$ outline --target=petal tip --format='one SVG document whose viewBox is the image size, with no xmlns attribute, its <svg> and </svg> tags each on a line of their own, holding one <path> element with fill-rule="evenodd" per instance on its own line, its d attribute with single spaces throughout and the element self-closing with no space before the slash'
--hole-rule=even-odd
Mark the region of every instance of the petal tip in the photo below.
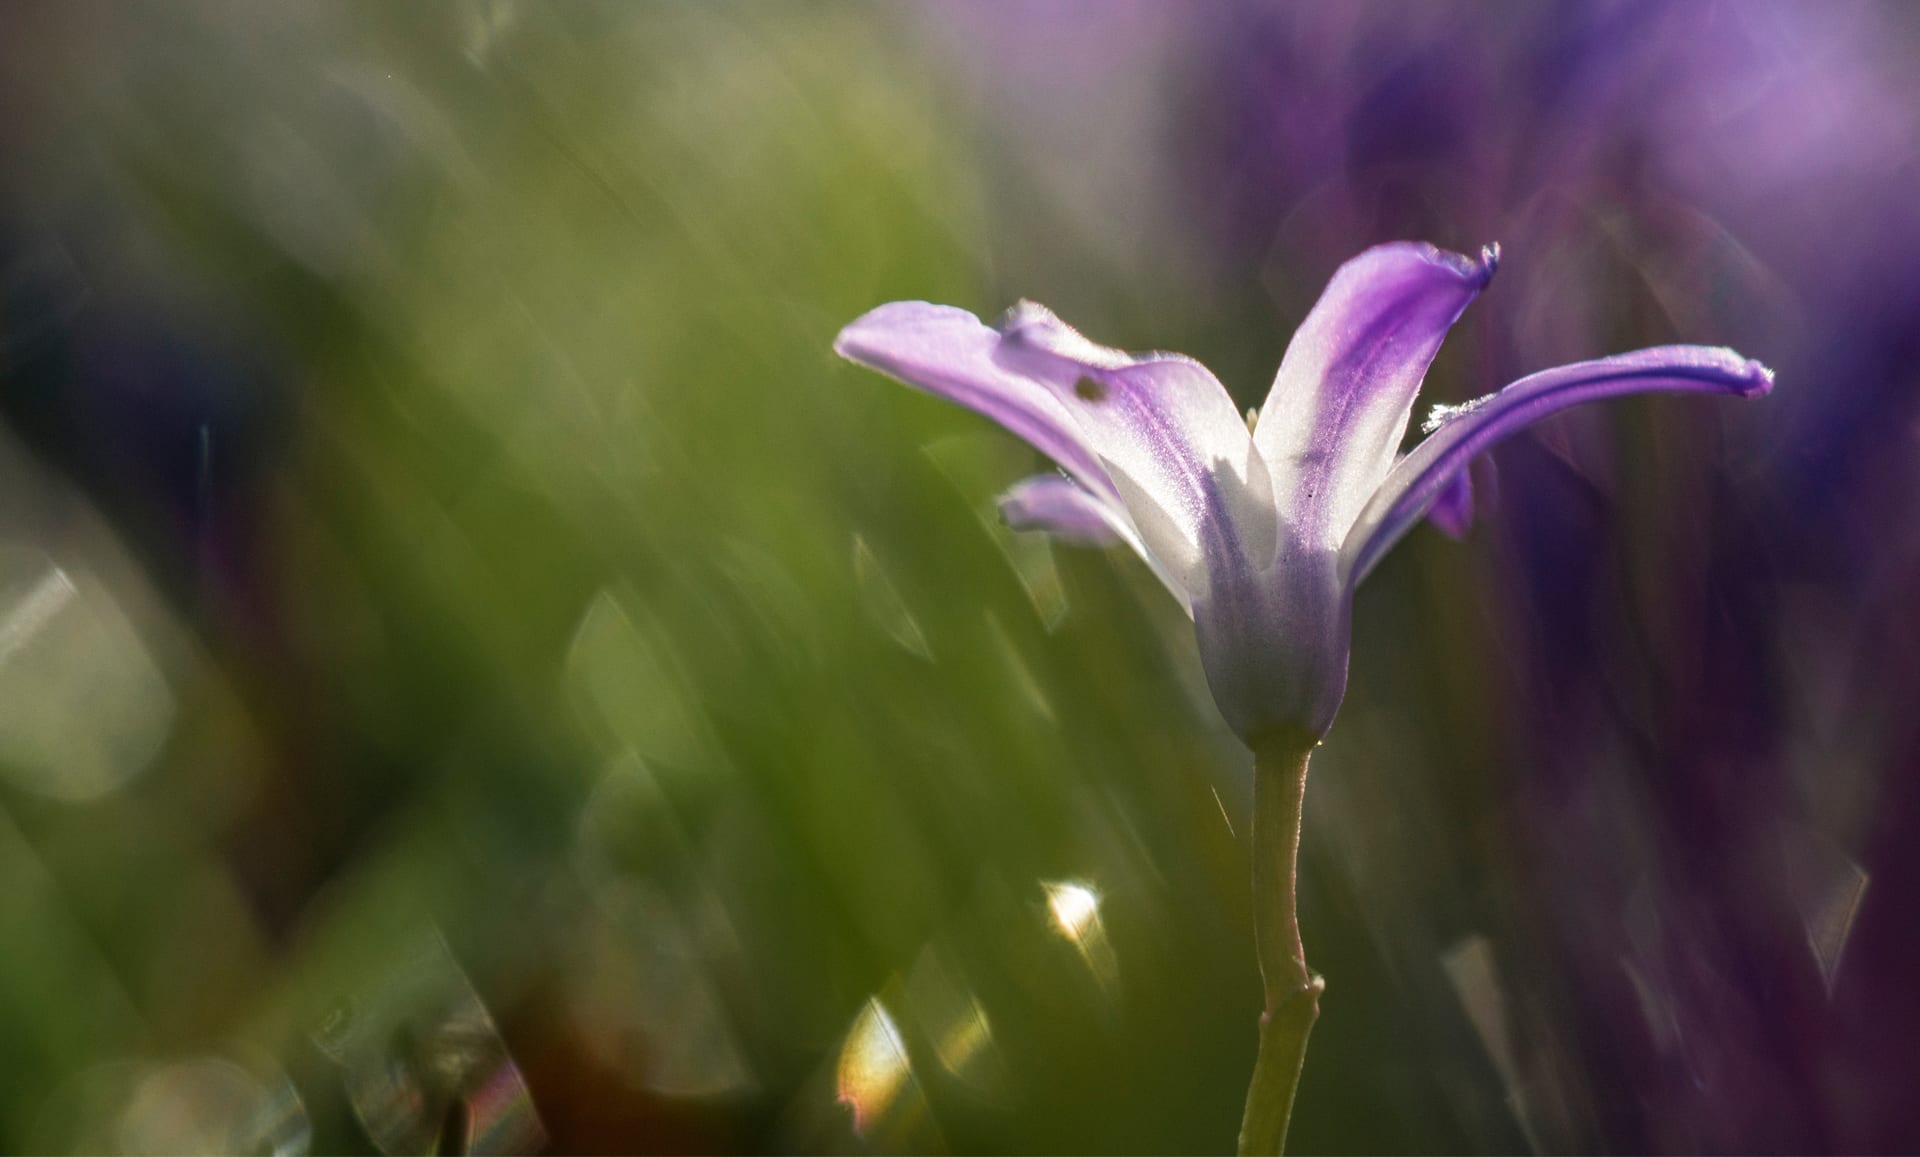
<svg viewBox="0 0 1920 1157">
<path fill-rule="evenodd" d="M 1449 270 L 1477 292 L 1484 289 L 1491 280 L 1498 267 L 1502 249 L 1497 241 L 1481 246 L 1477 258 L 1426 243 L 1418 243 L 1417 248 L 1430 264 Z"/>
<path fill-rule="evenodd" d="M 1774 370 L 1758 360 L 1750 358 L 1728 347 L 1717 347 L 1707 351 L 1711 358 L 1720 363 L 1721 371 L 1731 380 L 1732 392 L 1739 397 L 1750 398 L 1763 396 L 1771 392 L 1775 383 Z"/>
<path fill-rule="evenodd" d="M 1445 265 L 1473 287 L 1476 292 L 1485 288 L 1497 270 L 1501 254 L 1501 248 L 1498 242 L 1490 242 L 1480 248 L 1478 258 L 1428 245 L 1429 259 L 1435 263 Z"/>
<path fill-rule="evenodd" d="M 979 326 L 979 319 L 965 309 L 918 300 L 900 300 L 876 306 L 845 325 L 834 338 L 831 348 L 842 358 L 874 368 L 883 368 L 878 362 L 931 327 L 950 326 L 965 328 Z"/>
<path fill-rule="evenodd" d="M 870 337 L 878 331 L 901 324 L 905 319 L 903 315 L 939 308 L 920 301 L 896 301 L 874 307 L 840 328 L 832 343 L 835 354 L 856 362 L 861 360 L 862 339 Z"/>
<path fill-rule="evenodd" d="M 1480 253 L 1478 278 L 1483 289 L 1497 271 L 1501 255 L 1501 246 L 1497 240 L 1482 246 Z"/>
<path fill-rule="evenodd" d="M 1011 530 L 1023 530 L 1032 528 L 1032 516 L 1028 506 L 1026 497 L 1015 487 L 1001 493 L 994 502 L 1001 524 Z"/>
<path fill-rule="evenodd" d="M 1358 285 L 1393 279 L 1397 274 L 1413 274 L 1417 284 L 1422 275 L 1437 273 L 1475 295 L 1485 288 L 1499 265 L 1500 247 L 1497 242 L 1483 246 L 1476 257 L 1421 241 L 1404 240 L 1377 244 L 1345 262 L 1335 273 L 1335 283 Z"/>
<path fill-rule="evenodd" d="M 854 352 L 855 330 L 860 322 L 856 321 L 845 326 L 837 333 L 832 343 L 833 352 L 841 358 L 852 361 L 857 359 Z"/>
</svg>

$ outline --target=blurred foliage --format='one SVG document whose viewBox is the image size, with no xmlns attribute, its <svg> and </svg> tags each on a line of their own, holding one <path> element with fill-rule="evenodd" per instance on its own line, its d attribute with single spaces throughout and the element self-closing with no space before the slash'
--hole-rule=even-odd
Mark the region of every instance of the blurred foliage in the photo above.
<svg viewBox="0 0 1920 1157">
<path fill-rule="evenodd" d="M 1258 988 L 1246 910 L 1246 756 L 1212 715 L 1185 620 L 1132 558 L 1059 548 L 1003 529 L 991 499 L 1036 457 L 982 421 L 836 361 L 832 334 L 876 302 L 919 297 L 990 313 L 1030 294 L 1116 345 L 1185 349 L 1216 366 L 1248 405 L 1334 263 L 1371 242 L 1419 230 L 1459 248 L 1500 237 L 1511 265 L 1436 365 L 1430 395 L 1456 401 L 1551 362 L 1666 340 L 1728 341 L 1781 367 L 1782 416 L 1725 416 L 1657 400 L 1570 419 L 1496 457 L 1485 528 L 1462 548 L 1415 536 L 1361 596 L 1352 694 L 1309 796 L 1304 920 L 1310 958 L 1331 980 L 1294 1127 L 1304 1151 L 1883 1146 L 1909 1123 L 1846 1106 L 1878 1088 L 1843 1018 L 1736 1033 L 1768 999 L 1823 1010 L 1861 891 L 1907 795 L 1873 793 L 1903 752 L 1899 648 L 1918 539 L 1888 529 L 1908 483 L 1910 360 L 1867 364 L 1855 443 L 1807 378 L 1873 314 L 1800 246 L 1846 189 L 1911 188 L 1799 131 L 1820 197 L 1754 179 L 1710 204 L 1716 141 L 1780 92 L 1725 80 L 1792 36 L 1743 42 L 1679 98 L 1619 62 L 1708 41 L 1617 4 L 1487 35 L 1458 10 L 1416 19 L 1119 4 L 1109 12 L 882 5 L 186 2 L 151 6 L 23 1 L 0 12 L 0 413 L 0 1150 L 1188 1151 L 1230 1148 L 1253 1051 Z M 1866 621 L 1891 624 L 1873 695 L 1852 690 L 1844 641 Z M 1789 566 L 1865 540 L 1878 552 L 1844 577 Z M 1868 529 L 1828 542 L 1796 529 L 1846 501 Z M 1854 40 L 1827 39 L 1807 67 L 1846 69 Z M 1850 88 L 1818 91 L 1845 109 L 1899 104 Z M 1806 1118 L 1786 1117 L 1781 1089 L 1819 1089 Z M 1847 471 L 1807 464 L 1864 441 Z M 1786 273 L 1824 276 L 1821 308 Z M 1891 934 L 1883 974 L 1914 954 Z"/>
<path fill-rule="evenodd" d="M 1128 564 L 1062 557 L 1000 529 L 987 500 L 1029 457 L 967 418 L 855 374 L 827 349 L 840 322 L 887 296 L 976 297 L 968 168 L 943 149 L 919 78 L 869 11 L 368 5 L 308 12 L 209 6 L 38 13 L 47 41 L 89 57 L 52 160 L 91 168 L 77 214 L 105 214 L 113 228 L 73 276 L 156 311 L 207 359 L 243 356 L 270 369 L 200 415 L 207 485 L 223 490 L 226 422 L 253 465 L 224 532 L 245 538 L 216 588 L 177 608 L 206 658 L 171 675 L 186 703 L 173 740 L 133 794 L 80 812 L 36 813 L 20 850 L 55 892 L 7 937 L 31 944 L 78 920 L 88 966 L 140 978 L 177 950 L 208 954 L 204 973 L 136 980 L 120 1019 L 83 1046 L 71 1038 L 89 970 L 44 993 L 45 1023 L 5 1034 L 21 1080 L 0 1120 L 6 1147 L 66 1147 L 71 1136 L 27 1132 L 52 1085 L 90 1061 L 248 1048 L 325 1082 L 309 1038 L 437 928 L 502 1022 L 555 1148 L 838 1147 L 853 1140 L 833 1101 L 832 1057 L 869 998 L 884 992 L 908 1034 L 940 1032 L 938 1005 L 990 995 L 994 1083 L 969 1095 L 961 1063 L 931 1095 L 966 1107 L 918 1120 L 901 1144 L 1161 1148 L 1230 1138 L 1246 1041 L 1235 1030 L 1254 980 L 1236 920 L 1239 871 L 1206 765 L 1223 748 L 1172 678 L 1135 600 L 1149 589 Z M 1042 879 L 1085 877 L 1102 888 L 1125 987 L 1105 991 L 1049 938 Z M 207 696 L 234 699 L 255 738 L 217 774 L 182 736 L 204 728 Z M 180 817 L 173 854 L 143 868 L 101 808 L 144 830 L 161 805 Z M 321 1150 L 385 1139 L 310 1086 Z M 1157 1089 L 1170 1053 L 1219 1076 L 1173 1111 Z M 152 936 L 120 944 L 124 903 L 139 905 Z M 137 530 L 163 574 L 196 565 Z M 127 898 L 88 903 L 88 883 Z"/>
</svg>

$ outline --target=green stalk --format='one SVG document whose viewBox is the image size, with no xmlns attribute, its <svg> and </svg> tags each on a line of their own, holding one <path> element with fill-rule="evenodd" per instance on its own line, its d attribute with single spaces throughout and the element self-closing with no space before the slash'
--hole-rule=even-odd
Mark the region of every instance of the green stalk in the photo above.
<svg viewBox="0 0 1920 1157">
<path fill-rule="evenodd" d="M 1238 1146 L 1243 1157 L 1277 1155 L 1283 1152 L 1293 1101 L 1325 980 L 1308 970 L 1299 931 L 1296 894 L 1298 853 L 1308 760 L 1315 742 L 1310 738 L 1283 735 L 1254 745 L 1253 894 L 1256 947 L 1266 1000 L 1260 1021 L 1259 1050 L 1248 1094 Z"/>
</svg>

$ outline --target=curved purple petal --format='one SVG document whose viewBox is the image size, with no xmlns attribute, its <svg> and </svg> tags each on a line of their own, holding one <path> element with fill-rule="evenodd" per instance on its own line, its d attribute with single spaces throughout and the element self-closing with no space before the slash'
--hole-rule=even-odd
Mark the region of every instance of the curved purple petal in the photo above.
<svg viewBox="0 0 1920 1157">
<path fill-rule="evenodd" d="M 1058 474 L 1044 474 L 1026 478 L 1009 489 L 999 500 L 1000 513 L 1008 526 L 1017 531 L 1039 531 L 1078 545 L 1101 546 L 1124 543 L 1142 557 L 1183 606 L 1190 608 L 1188 595 L 1145 549 L 1124 510 L 1092 494 L 1071 479 Z"/>
<path fill-rule="evenodd" d="M 992 358 L 1003 337 L 963 309 L 905 300 L 876 307 L 842 329 L 833 344 L 837 354 L 924 391 L 948 399 L 988 417 L 1048 456 L 1090 491 L 1117 501 L 1119 496 L 1105 470 L 1066 410 L 1047 392 L 1026 377 L 999 367 Z"/>
<path fill-rule="evenodd" d="M 1774 383 L 1771 370 L 1728 349 L 1669 345 L 1556 368 L 1522 378 L 1499 391 L 1464 406 L 1438 412 L 1439 423 L 1430 436 L 1395 465 L 1350 532 L 1343 547 L 1343 570 L 1348 588 L 1358 584 L 1386 551 L 1433 506 L 1473 457 L 1508 436 L 1549 415 L 1582 402 L 1642 392 L 1692 392 L 1753 397 L 1767 393 Z"/>
<path fill-rule="evenodd" d="M 1011 487 L 999 500 L 1000 513 L 1009 527 L 1018 531 L 1040 531 L 1080 545 L 1107 546 L 1134 537 L 1123 513 L 1066 477 L 1058 474 L 1044 474 L 1027 478 Z"/>
<path fill-rule="evenodd" d="M 1091 494 L 1124 510 L 1144 548 L 1184 591 L 1199 590 L 1210 567 L 1266 567 L 1273 557 L 1278 538 L 1268 474 L 1229 396 L 1209 371 L 1190 359 L 1172 354 L 1132 355 L 1091 343 L 1042 307 L 1024 301 L 992 328 L 960 309 L 901 302 L 874 310 L 843 330 L 835 346 L 843 356 L 975 409 L 1023 437 L 1056 461 Z"/>
<path fill-rule="evenodd" d="M 1498 260 L 1498 246 L 1488 246 L 1477 260 L 1422 244 L 1402 242 L 1373 247 L 1341 266 L 1289 345 L 1256 427 L 1255 442 L 1272 470 L 1281 512 L 1295 538 L 1315 548 L 1335 551 L 1393 463 L 1422 380 L 1450 327 L 1492 276 Z"/>
</svg>

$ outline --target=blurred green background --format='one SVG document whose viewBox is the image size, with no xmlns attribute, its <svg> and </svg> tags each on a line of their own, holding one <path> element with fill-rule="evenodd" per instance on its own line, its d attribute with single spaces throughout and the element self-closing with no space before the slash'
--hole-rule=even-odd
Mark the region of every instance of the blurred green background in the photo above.
<svg viewBox="0 0 1920 1157">
<path fill-rule="evenodd" d="M 191 434 L 187 557 L 167 494 L 115 493 L 134 513 L 111 529 L 15 441 L 5 447 L 11 591 L 88 575 L 37 631 L 20 610 L 7 623 L 26 649 L 8 663 L 5 954 L 0 970 L 0 1149 L 207 1146 L 253 1098 L 312 1124 L 317 1148 L 416 1148 L 443 1126 L 446 1091 L 413 1068 L 514 1066 L 520 1086 L 461 1130 L 542 1134 L 556 1151 L 857 1148 L 849 1096 L 878 1147 L 1167 1149 L 1231 1143 L 1258 987 L 1243 913 L 1244 864 L 1215 790 L 1238 812 L 1234 748 L 1210 716 L 1183 621 L 1136 564 L 1020 540 L 999 526 L 991 498 L 1036 460 L 985 424 L 838 363 L 828 347 L 839 325 L 878 301 L 916 295 L 992 308 L 974 165 L 893 13 L 845 7 L 183 4 L 27 7 L 5 52 L 13 87 L 37 104 L 10 125 L 32 209 L 85 231 L 36 250 L 90 307 L 141 312 L 212 365 L 240 365 Z M 410 969 L 482 1002 L 498 1043 L 441 1031 L 444 999 L 408 993 Z M 1050 885 L 1098 894 L 1071 937 L 1052 915 Z M 98 728 L 135 735 L 94 755 Z M 865 1070 L 841 1062 L 892 1041 Z"/>
</svg>

